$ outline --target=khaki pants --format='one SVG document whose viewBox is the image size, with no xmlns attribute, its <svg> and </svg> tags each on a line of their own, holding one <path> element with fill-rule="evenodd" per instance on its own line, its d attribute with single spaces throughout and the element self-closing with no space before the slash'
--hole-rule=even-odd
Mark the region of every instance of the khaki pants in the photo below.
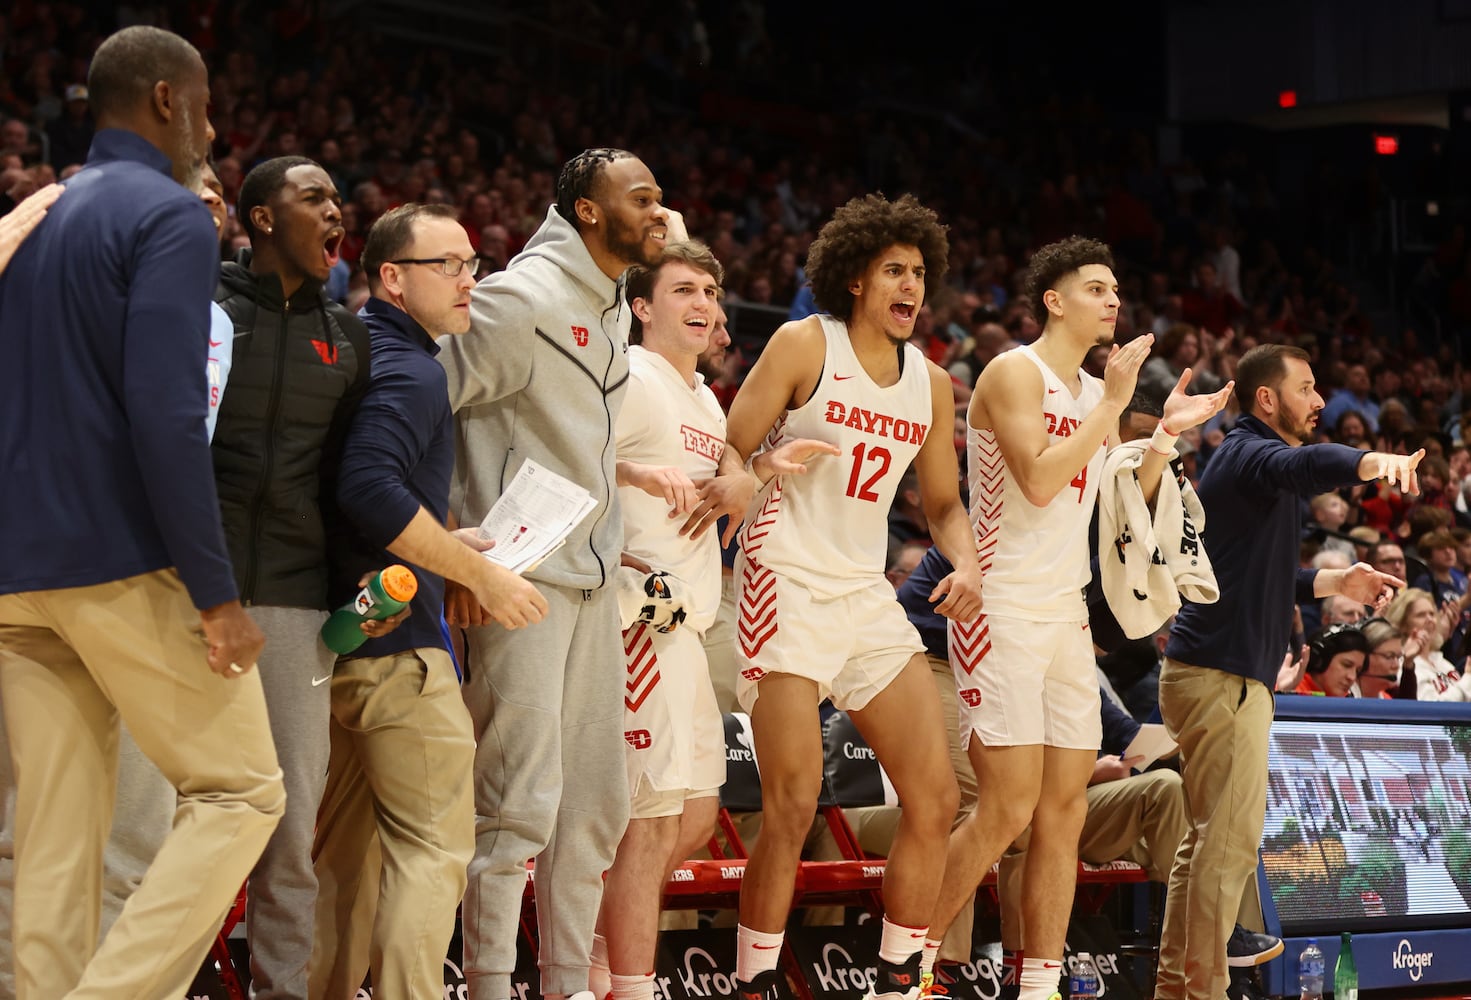
<svg viewBox="0 0 1471 1000">
<path fill-rule="evenodd" d="M 421 648 L 386 657 L 339 659 L 332 680 L 331 754 L 313 853 L 319 888 L 309 994 L 312 1000 L 352 1000 L 371 967 L 375 993 L 388 997 L 432 997 L 443 992 L 443 968 L 476 839 L 472 778 L 475 748 L 469 712 L 464 705 L 452 662 L 444 649 Z"/>
<path fill-rule="evenodd" d="M 702 639 L 718 708 L 724 714 L 741 711 L 736 694 L 737 672 L 735 649 L 737 614 L 737 600 L 733 572 L 725 567 L 722 578 L 722 594 L 717 616 L 706 631 Z"/>
<path fill-rule="evenodd" d="M 1151 881 L 1168 882 L 1178 850 L 1188 829 L 1182 778 L 1177 772 L 1163 769 L 1091 786 L 1087 790 L 1088 812 L 1079 842 L 1079 860 L 1095 865 L 1122 859 L 1142 866 Z M 1001 903 L 1004 944 L 1024 941 L 1021 920 L 1022 877 L 1030 831 L 1025 832 L 1001 860 L 998 873 L 998 895 Z M 1260 902 L 1254 878 L 1249 879 L 1234 921 L 1259 931 L 1261 924 Z"/>
<path fill-rule="evenodd" d="M 16 778 L 14 936 L 17 996 L 24 1000 L 169 997 L 183 994 L 201 964 L 220 922 L 283 812 L 284 796 L 258 675 L 226 680 L 208 670 L 196 613 L 175 571 L 164 570 L 98 585 L 0 596 L 0 690 Z M 144 752 L 178 791 L 173 826 L 142 883 L 98 948 L 104 847 L 108 838 L 117 773 L 118 721 L 121 716 Z"/>
<path fill-rule="evenodd" d="M 1273 712 L 1273 694 L 1262 683 L 1214 669 L 1197 667 L 1165 659 L 1160 678 L 1160 707 L 1167 730 L 1179 745 L 1188 825 L 1170 877 L 1161 944 L 1156 1000 L 1217 1000 L 1226 994 L 1229 976 L 1225 952 L 1247 883 L 1253 882 L 1266 808 L 1268 741 Z"/>
</svg>

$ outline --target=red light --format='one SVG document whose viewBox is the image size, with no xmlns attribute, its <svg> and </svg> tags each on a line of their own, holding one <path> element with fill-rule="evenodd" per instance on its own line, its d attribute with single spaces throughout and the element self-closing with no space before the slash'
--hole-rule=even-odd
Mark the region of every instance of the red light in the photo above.
<svg viewBox="0 0 1471 1000">
<path fill-rule="evenodd" d="M 1397 154 L 1399 147 L 1399 142 L 1397 136 L 1382 134 L 1374 134 L 1374 149 L 1377 154 L 1388 156 Z"/>
<path fill-rule="evenodd" d="M 1278 99 L 1279 107 L 1286 109 L 1296 107 L 1298 102 L 1297 92 L 1293 90 L 1284 90 L 1279 92 Z"/>
</svg>

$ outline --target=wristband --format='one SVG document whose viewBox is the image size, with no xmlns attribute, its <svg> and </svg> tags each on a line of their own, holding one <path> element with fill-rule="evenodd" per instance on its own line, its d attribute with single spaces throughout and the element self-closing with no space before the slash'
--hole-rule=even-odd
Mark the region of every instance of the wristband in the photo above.
<svg viewBox="0 0 1471 1000">
<path fill-rule="evenodd" d="M 1180 435 L 1169 432 L 1162 419 L 1150 439 L 1149 446 L 1151 450 L 1168 457 L 1173 455 Z"/>
</svg>

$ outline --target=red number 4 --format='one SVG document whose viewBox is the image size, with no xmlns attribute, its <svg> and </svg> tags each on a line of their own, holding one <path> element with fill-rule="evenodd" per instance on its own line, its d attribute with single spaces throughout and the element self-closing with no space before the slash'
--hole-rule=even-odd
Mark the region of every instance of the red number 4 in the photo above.
<svg viewBox="0 0 1471 1000">
<path fill-rule="evenodd" d="M 873 488 L 889 470 L 892 456 L 887 449 L 877 446 L 867 448 L 865 457 L 865 444 L 859 443 L 852 449 L 853 464 L 846 493 L 847 496 L 876 503 L 880 497 Z M 865 460 L 869 460 L 877 464 L 878 468 L 859 487 L 859 477 Z"/>
</svg>

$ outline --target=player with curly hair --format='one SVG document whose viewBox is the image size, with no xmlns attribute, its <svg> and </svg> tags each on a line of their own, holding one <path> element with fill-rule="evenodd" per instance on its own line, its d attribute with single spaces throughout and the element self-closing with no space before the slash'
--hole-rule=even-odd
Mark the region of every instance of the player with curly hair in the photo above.
<svg viewBox="0 0 1471 1000">
<path fill-rule="evenodd" d="M 1021 1000 L 1052 1000 L 1056 992 L 1075 883 L 1079 835 L 1087 813 L 1086 791 L 1102 736 L 1099 694 L 1083 590 L 1089 579 L 1089 528 L 1107 443 L 1120 440 L 1117 426 L 1154 339 L 1148 335 L 1111 350 L 1102 381 L 1079 368 L 1091 348 L 1112 342 L 1120 304 L 1111 251 L 1098 241 L 1075 236 L 1040 248 L 1031 258 L 1029 293 L 1044 329 L 1036 343 L 1003 354 L 987 365 L 976 386 L 966 423 L 972 525 L 985 591 L 984 611 L 972 621 L 950 622 L 950 660 L 958 688 L 960 738 L 977 776 L 978 802 L 951 835 L 943 888 L 930 924 L 937 933 L 926 944 L 924 971 L 928 973 L 942 936 L 1004 849 L 1030 825 L 1032 832 L 1024 873 Z M 1177 435 L 1223 408 L 1229 390 L 1189 397 L 1187 368 L 1164 405 L 1164 417 L 1137 474 L 1146 500 L 1152 501 Z"/>
<path fill-rule="evenodd" d="M 823 768 L 817 705 L 826 697 L 850 713 L 906 805 L 884 881 L 885 916 L 875 995 L 918 996 L 920 951 L 942 873 L 945 842 L 959 801 L 943 728 L 915 723 L 939 717 L 940 705 L 921 642 L 884 576 L 888 513 L 901 476 L 913 462 L 933 538 L 960 569 L 943 580 L 933 593 L 940 613 L 964 621 L 980 610 L 980 578 L 966 514 L 957 492 L 958 468 L 952 441 L 953 396 L 948 376 L 908 342 L 928 289 L 939 284 L 947 264 L 948 240 L 934 213 L 907 195 L 893 202 L 873 194 L 840 207 L 811 247 L 807 269 L 818 305 L 826 312 L 778 328 L 730 408 L 729 452 L 748 465 L 761 485 L 747 512 L 736 569 L 740 592 L 737 660 L 740 703 L 750 712 L 762 779 L 764 827 L 744 873 L 738 934 L 737 981 L 742 997 L 771 998 L 776 994 L 776 966 L 803 842 L 815 810 Z"/>
</svg>

